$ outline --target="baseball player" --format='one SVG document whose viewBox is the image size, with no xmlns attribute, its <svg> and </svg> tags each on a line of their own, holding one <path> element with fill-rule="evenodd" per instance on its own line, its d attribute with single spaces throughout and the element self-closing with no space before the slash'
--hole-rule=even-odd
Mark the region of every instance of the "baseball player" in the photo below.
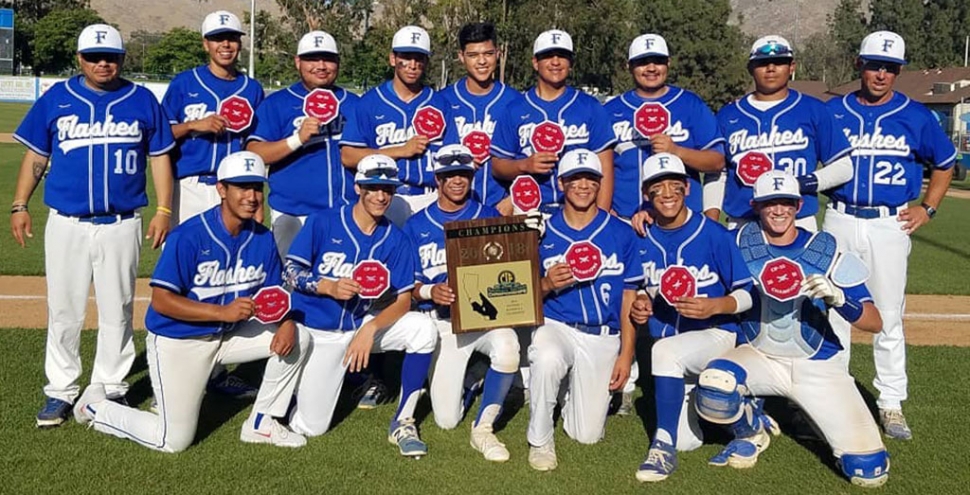
<svg viewBox="0 0 970 495">
<path fill-rule="evenodd" d="M 362 97 L 356 110 L 349 114 L 344 134 L 340 140 L 342 162 L 347 168 L 355 169 L 360 161 L 368 155 L 379 153 L 395 159 L 401 172 L 403 184 L 388 214 L 388 219 L 402 227 L 406 219 L 435 200 L 432 154 L 441 144 L 447 122 L 443 112 L 447 105 L 433 89 L 424 85 L 422 81 L 431 53 L 429 34 L 419 26 L 405 26 L 394 34 L 389 60 L 394 72 L 392 79 L 370 90 Z"/>
<path fill-rule="evenodd" d="M 836 311 L 861 331 L 880 332 L 883 323 L 864 283 L 868 275 L 866 266 L 854 255 L 841 252 L 835 238 L 826 232 L 814 233 L 796 226 L 797 211 L 803 204 L 797 179 L 783 171 L 770 171 L 758 177 L 753 190 L 753 206 L 761 221 L 746 224 L 736 232 L 736 241 L 759 289 L 752 294 L 753 308 L 741 316 L 744 344 L 711 361 L 700 375 L 695 394 L 696 411 L 703 419 L 719 424 L 729 425 L 736 438 L 709 462 L 713 465 L 746 468 L 754 467 L 760 453 L 768 447 L 770 425 L 751 396 L 781 396 L 790 399 L 810 417 L 832 449 L 843 474 L 855 485 L 878 488 L 888 480 L 889 460 L 876 425 L 844 364 L 835 355 L 849 343 L 841 341 L 829 325 L 825 312 Z"/>
<path fill-rule="evenodd" d="M 141 244 L 142 208 L 147 205 L 146 180 L 148 157 L 152 157 L 152 175 L 158 204 L 146 231 L 154 249 L 162 244 L 168 231 L 171 212 L 172 172 L 168 153 L 175 144 L 165 113 L 151 92 L 120 77 L 125 51 L 120 33 L 110 25 L 96 24 L 85 27 L 79 35 L 77 61 L 82 74 L 53 85 L 32 107 L 12 136 L 28 148 L 21 164 L 11 210 L 11 231 L 21 247 L 33 233 L 27 203 L 51 162 L 44 190 L 44 203 L 51 208 L 45 231 L 45 262 L 49 324 L 45 363 L 47 381 L 45 405 L 36 417 L 39 428 L 62 425 L 79 391 L 77 381 L 81 373 L 80 337 L 90 286 L 93 280 L 98 308 L 98 347 L 90 382 L 103 384 L 110 399 L 123 400 L 129 385 L 124 381 L 135 358 L 132 334 L 134 288 Z"/>
<path fill-rule="evenodd" d="M 676 450 L 687 451 L 698 448 L 702 443 L 702 436 L 691 398 L 697 376 L 708 362 L 734 348 L 739 327 L 737 315 L 751 308 L 751 276 L 731 233 L 719 224 L 688 208 L 685 203 L 693 184 L 685 164 L 675 154 L 657 153 L 646 159 L 642 170 L 644 198 L 651 204 L 655 221 L 638 244 L 646 289 L 652 296 L 652 314 L 647 323 L 653 344 L 651 364 L 654 383 L 657 430 L 647 456 L 635 476 L 641 481 L 662 481 L 677 468 Z"/>
<path fill-rule="evenodd" d="M 636 87 L 605 104 L 605 108 L 611 119 L 617 143 L 614 152 L 616 186 L 611 207 L 620 217 L 629 219 L 640 209 L 642 198 L 640 186 L 643 182 L 641 163 L 652 154 L 665 152 L 678 156 L 687 167 L 691 193 L 686 199 L 687 207 L 694 212 L 703 212 L 701 173 L 719 174 L 724 166 L 724 139 L 721 135 L 714 114 L 695 93 L 666 83 L 670 64 L 670 56 L 666 40 L 658 34 L 644 34 L 634 39 L 629 48 L 628 66 Z"/>
<path fill-rule="evenodd" d="M 238 16 L 226 11 L 217 11 L 207 15 L 202 24 L 202 43 L 209 56 L 208 63 L 176 75 L 169 85 L 162 103 L 171 121 L 172 132 L 179 144 L 171 154 L 177 180 L 173 195 L 173 221 L 178 224 L 220 203 L 220 198 L 215 188 L 217 167 L 223 158 L 229 154 L 242 150 L 244 140 L 252 129 L 231 130 L 229 120 L 219 113 L 222 103 L 232 97 L 240 97 L 248 103 L 251 113 L 263 99 L 263 89 L 259 82 L 237 71 L 236 65 L 241 48 L 241 37 L 245 33 Z"/>
<path fill-rule="evenodd" d="M 556 187 L 557 165 L 563 153 L 575 149 L 588 149 L 597 154 L 603 173 L 597 202 L 600 208 L 610 211 L 614 188 L 612 148 L 615 142 L 609 117 L 596 99 L 565 83 L 574 59 L 573 40 L 567 32 L 551 29 L 540 34 L 534 43 L 532 64 L 538 75 L 536 85 L 524 93 L 524 101 L 510 103 L 499 117 L 491 145 L 493 174 L 500 180 L 510 181 L 523 174 L 531 174 L 539 184 L 543 209 L 550 213 L 563 204 L 562 192 Z"/>
<path fill-rule="evenodd" d="M 883 427 L 889 437 L 908 440 L 912 434 L 902 413 L 901 402 L 907 398 L 906 356 L 902 320 L 905 304 L 907 259 L 911 248 L 910 235 L 934 216 L 951 181 L 956 150 L 933 116 L 924 106 L 893 90 L 893 84 L 905 61 L 905 41 L 896 33 L 881 31 L 868 35 L 862 42 L 857 63 L 861 73 L 861 89 L 829 103 L 837 124 L 848 137 L 853 148 L 851 157 L 855 172 L 852 180 L 831 192 L 822 229 L 837 238 L 844 249 L 862 258 L 872 273 L 867 283 L 883 321 L 883 329 L 874 335 L 873 344 L 876 371 L 874 385 L 881 392 L 877 402 Z M 910 206 L 909 202 L 919 200 L 924 162 L 932 166 L 930 182 L 921 204 Z M 842 340 L 849 341 L 851 327 L 843 318 L 832 316 L 831 324 Z"/>
<path fill-rule="evenodd" d="M 311 31 L 300 39 L 294 61 L 301 79 L 284 90 L 273 93 L 257 110 L 256 127 L 247 144 L 247 149 L 260 155 L 270 166 L 269 184 L 272 227 L 281 255 L 285 256 L 308 215 L 323 210 L 351 204 L 356 200 L 353 184 L 353 174 L 341 164 L 339 145 L 348 115 L 352 113 L 359 99 L 357 95 L 335 85 L 339 73 L 340 61 L 337 43 L 331 35 L 322 31 Z M 322 111 L 315 110 L 316 106 L 323 106 Z"/>
<path fill-rule="evenodd" d="M 388 440 L 397 446 L 402 456 L 419 457 L 427 455 L 427 446 L 419 437 L 413 414 L 429 370 L 438 332 L 429 316 L 419 312 L 410 312 L 411 295 L 417 270 L 415 250 L 408 236 L 384 217 L 395 191 L 401 184 L 396 162 L 388 156 L 373 153 L 359 161 L 355 178 L 358 201 L 354 204 L 310 216 L 292 244 L 285 266 L 288 284 L 296 289 L 293 301 L 298 326 L 309 329 L 312 349 L 297 394 L 297 401 L 290 417 L 290 428 L 309 436 L 321 435 L 329 430 L 346 371 L 357 372 L 368 367 L 371 354 L 392 350 L 406 352 L 401 372 L 402 389 L 399 406 L 390 424 Z"/>
<path fill-rule="evenodd" d="M 310 336 L 287 318 L 281 324 L 264 324 L 252 319 L 259 308 L 253 298 L 261 288 L 282 285 L 282 264 L 270 231 L 253 219 L 262 206 L 266 169 L 260 157 L 250 152 L 236 152 L 223 159 L 217 170 L 217 188 L 222 204 L 188 220 L 173 231 L 161 255 L 152 277 L 152 301 L 146 316 L 146 353 L 158 413 L 142 411 L 107 401 L 103 384 L 92 383 L 74 406 L 74 416 L 80 424 L 91 424 L 97 431 L 133 441 L 148 448 L 171 453 L 184 451 L 194 440 L 207 379 L 216 363 L 233 364 L 269 358 L 253 410 L 244 424 L 239 439 L 249 443 L 266 443 L 287 447 L 305 446 L 306 439 L 282 426 L 275 418 L 285 415 L 306 356 Z"/>
<path fill-rule="evenodd" d="M 416 246 L 420 263 L 413 295 L 421 310 L 429 313 L 434 322 L 440 337 L 431 383 L 430 393 L 435 420 L 442 429 L 455 428 L 463 415 L 463 384 L 469 360 L 476 351 L 488 356 L 491 363 L 485 377 L 482 403 L 471 429 L 471 445 L 489 461 L 502 462 L 509 460 L 509 452 L 493 433 L 494 424 L 501 413 L 503 404 L 519 366 L 519 344 L 517 334 L 510 328 L 501 328 L 488 331 L 457 334 L 453 333 L 449 307 L 455 300 L 455 294 L 448 285 L 444 226 L 446 222 L 499 216 L 498 211 L 471 199 L 471 185 L 476 169 L 472 152 L 463 145 L 445 145 L 437 154 L 435 173 L 438 189 L 438 200 L 408 220 L 405 229 Z"/>
<path fill-rule="evenodd" d="M 490 143 L 495 131 L 497 120 L 503 109 L 514 104 L 522 104 L 522 94 L 494 79 L 500 55 L 495 26 L 487 22 L 465 24 L 459 33 L 459 59 L 465 67 L 467 75 L 440 92 L 447 105 L 449 121 L 444 142 L 450 144 L 460 143 L 470 148 L 478 166 L 472 187 L 474 196 L 477 201 L 497 209 L 507 215 L 512 214 L 512 205 L 508 198 L 508 181 L 499 181 L 493 174 L 490 156 Z"/>
<path fill-rule="evenodd" d="M 173 135 L 179 144 L 171 152 L 176 180 L 173 191 L 172 210 L 172 226 L 176 225 L 219 204 L 221 200 L 215 186 L 217 165 L 229 154 L 242 150 L 244 140 L 252 128 L 236 129 L 220 112 L 222 104 L 231 98 L 247 102 L 250 116 L 263 99 L 263 89 L 258 81 L 238 72 L 236 65 L 241 48 L 241 37 L 245 32 L 238 17 L 228 11 L 217 11 L 207 15 L 202 24 L 202 43 L 209 57 L 209 63 L 178 74 L 170 83 L 162 102 L 171 123 Z M 209 388 L 222 393 L 240 398 L 256 397 L 257 390 L 235 375 L 227 374 L 223 366 L 216 366 Z M 256 220 L 262 220 L 261 211 Z"/>
<path fill-rule="evenodd" d="M 643 279 L 633 235 L 628 226 L 596 205 L 602 179 L 602 166 L 596 153 L 590 150 L 576 149 L 565 154 L 558 165 L 559 187 L 565 201 L 563 208 L 553 214 L 546 224 L 546 232 L 540 243 L 544 324 L 535 330 L 528 352 L 530 364 L 530 416 L 527 437 L 530 445 L 529 462 L 535 470 L 546 471 L 557 468 L 554 438 L 554 414 L 560 389 L 565 384 L 566 394 L 562 412 L 564 431 L 580 443 L 596 443 L 603 437 L 611 390 L 618 390 L 627 382 L 633 357 L 635 334 L 630 312 L 636 289 Z"/>
<path fill-rule="evenodd" d="M 705 210 L 724 210 L 729 217 L 728 224 L 731 229 L 757 218 L 750 204 L 753 185 L 758 176 L 768 170 L 783 170 L 798 178 L 805 204 L 798 214 L 799 226 L 814 231 L 818 229 L 814 217 L 818 210 L 817 192 L 829 189 L 849 181 L 853 174 L 849 144 L 845 136 L 835 124 L 832 115 L 819 100 L 789 88 L 788 82 L 795 67 L 794 55 L 790 44 L 781 36 L 765 36 L 753 43 L 749 56 L 748 69 L 754 80 L 755 91 L 727 105 L 718 112 L 717 117 L 722 133 L 727 139 L 726 168 L 720 179 L 712 182 L 705 194 Z M 826 166 L 817 170 L 818 161 Z"/>
</svg>

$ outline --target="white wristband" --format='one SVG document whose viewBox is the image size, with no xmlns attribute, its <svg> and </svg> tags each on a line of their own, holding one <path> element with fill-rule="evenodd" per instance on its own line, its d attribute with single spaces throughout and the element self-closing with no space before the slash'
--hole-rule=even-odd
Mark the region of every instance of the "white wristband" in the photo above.
<svg viewBox="0 0 970 495">
<path fill-rule="evenodd" d="M 424 284 L 418 289 L 419 299 L 424 300 L 432 300 L 432 292 L 433 284 Z"/>
<path fill-rule="evenodd" d="M 286 139 L 286 143 L 291 151 L 295 151 L 302 147 L 303 144 L 299 136 L 298 132 L 296 132 Z"/>
<path fill-rule="evenodd" d="M 733 314 L 739 314 L 751 309 L 753 305 L 753 301 L 750 293 L 743 289 L 737 289 L 728 295 L 736 300 L 736 308 Z"/>
</svg>

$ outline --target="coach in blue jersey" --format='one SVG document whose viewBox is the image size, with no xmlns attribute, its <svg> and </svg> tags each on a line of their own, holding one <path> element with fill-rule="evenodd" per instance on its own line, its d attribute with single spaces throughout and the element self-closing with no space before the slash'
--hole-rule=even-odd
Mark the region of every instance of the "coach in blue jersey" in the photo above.
<svg viewBox="0 0 970 495">
<path fill-rule="evenodd" d="M 311 436 L 322 435 L 329 430 L 346 371 L 357 372 L 368 367 L 371 354 L 391 350 L 406 351 L 401 373 L 402 388 L 399 406 L 388 429 L 388 441 L 398 446 L 401 455 L 418 458 L 427 454 L 427 445 L 419 438 L 414 412 L 430 367 L 432 354 L 437 341 L 437 331 L 428 315 L 409 311 L 416 272 L 416 250 L 407 235 L 384 218 L 395 190 L 401 185 L 395 160 L 376 153 L 360 160 L 355 178 L 359 199 L 352 205 L 311 215 L 293 242 L 286 261 L 287 283 L 296 289 L 293 299 L 296 320 L 300 326 L 309 329 L 312 338 L 311 351 L 297 394 L 297 401 L 289 423 L 295 431 Z M 362 263 L 382 268 L 371 277 L 383 280 L 380 297 L 371 293 L 367 299 L 355 273 Z"/>
<path fill-rule="evenodd" d="M 818 210 L 817 192 L 829 189 L 849 181 L 854 173 L 848 156 L 850 149 L 849 143 L 822 102 L 787 87 L 795 66 L 794 55 L 790 44 L 780 36 L 767 36 L 757 40 L 752 46 L 747 69 L 754 79 L 755 91 L 727 105 L 718 112 L 717 117 L 722 133 L 727 140 L 727 159 L 726 170 L 710 191 L 710 203 L 705 203 L 705 209 L 723 209 L 729 217 L 729 226 L 736 226 L 757 218 L 751 204 L 753 184 L 760 174 L 773 169 L 782 170 L 798 177 L 805 206 L 798 212 L 799 226 L 815 231 L 817 227 L 814 217 Z M 816 169 L 819 162 L 826 166 Z"/>
<path fill-rule="evenodd" d="M 642 481 L 660 481 L 667 478 L 677 467 L 676 451 L 690 451 L 701 446 L 703 438 L 692 404 L 692 393 L 697 377 L 708 361 L 734 348 L 739 329 L 737 315 L 751 308 L 751 276 L 731 233 L 724 227 L 687 207 L 685 199 L 694 185 L 684 164 L 675 154 L 657 153 L 646 159 L 642 170 L 644 198 L 651 205 L 655 220 L 638 245 L 647 290 L 652 298 L 652 315 L 647 323 L 653 344 L 651 364 L 654 383 L 657 430 L 647 456 L 635 476 Z"/>
<path fill-rule="evenodd" d="M 403 183 L 387 216 L 397 225 L 403 225 L 407 218 L 435 200 L 432 154 L 442 143 L 441 137 L 433 140 L 417 132 L 413 123 L 416 113 L 424 107 L 432 107 L 443 113 L 446 105 L 433 89 L 424 85 L 423 80 L 431 52 L 430 37 L 424 29 L 416 26 L 405 26 L 396 32 L 393 38 L 389 61 L 394 73 L 392 79 L 372 89 L 365 94 L 354 112 L 349 114 L 346 128 L 340 141 L 342 162 L 355 171 L 360 160 L 369 155 L 379 153 L 396 160 Z"/>
<path fill-rule="evenodd" d="M 166 452 L 181 452 L 193 443 L 207 380 L 215 365 L 241 363 L 269 358 L 252 412 L 244 423 L 239 439 L 249 443 L 265 443 L 287 447 L 305 446 L 306 439 L 282 426 L 275 418 L 285 415 L 307 354 L 309 335 L 286 317 L 280 324 L 265 324 L 253 319 L 258 307 L 253 298 L 261 288 L 282 285 L 282 264 L 270 231 L 253 219 L 262 206 L 266 169 L 261 159 L 251 152 L 237 152 L 223 159 L 217 170 L 217 188 L 222 204 L 192 218 L 174 230 L 162 252 L 151 279 L 152 301 L 146 316 L 146 348 L 148 365 L 158 413 L 143 411 L 106 401 L 103 385 L 89 385 L 73 409 L 78 423 L 91 424 L 95 430 L 132 441 L 149 448 Z"/>
<path fill-rule="evenodd" d="M 253 111 L 263 99 L 263 89 L 258 81 L 238 72 L 236 65 L 241 48 L 242 25 L 238 17 L 228 11 L 218 11 L 207 15 L 202 25 L 202 43 L 209 57 L 208 64 L 177 74 L 169 85 L 162 102 L 172 125 L 172 132 L 179 144 L 171 154 L 177 180 L 173 195 L 173 223 L 180 223 L 220 203 L 220 199 L 215 187 L 217 166 L 226 155 L 242 150 L 244 140 L 252 128 L 236 132 L 227 128 L 228 121 L 218 113 L 222 102 L 234 95 L 245 99 Z"/>
<path fill-rule="evenodd" d="M 339 143 L 349 114 L 353 112 L 360 97 L 335 85 L 339 73 L 340 61 L 337 43 L 331 35 L 322 31 L 313 31 L 301 37 L 294 62 L 301 79 L 287 88 L 274 93 L 257 109 L 256 127 L 247 144 L 247 149 L 260 155 L 270 166 L 269 184 L 270 188 L 269 203 L 271 210 L 273 232 L 282 256 L 286 254 L 292 241 L 309 215 L 322 210 L 352 204 L 356 199 L 352 172 L 341 165 Z M 338 114 L 324 126 L 318 118 L 306 115 L 304 109 L 304 99 L 312 90 L 323 89 L 331 92 L 337 103 Z"/>
<path fill-rule="evenodd" d="M 787 398 L 803 410 L 831 448 L 839 469 L 853 484 L 865 487 L 881 487 L 889 478 L 889 457 L 879 435 L 879 430 L 845 365 L 836 356 L 840 349 L 849 345 L 833 332 L 824 313 L 836 311 L 860 330 L 875 333 L 882 327 L 881 318 L 864 283 L 869 271 L 858 257 L 841 251 L 835 238 L 826 232 L 812 233 L 795 225 L 796 214 L 802 203 L 796 178 L 780 170 L 763 173 L 755 182 L 752 202 L 760 220 L 740 227 L 735 238 L 758 289 L 752 293 L 753 308 L 742 315 L 741 332 L 746 343 L 711 361 L 700 375 L 695 393 L 696 412 L 705 420 L 729 426 L 735 438 L 708 463 L 742 469 L 755 467 L 760 454 L 769 446 L 771 435 L 779 431 L 760 410 L 760 402 L 752 396 L 779 396 Z"/>
<path fill-rule="evenodd" d="M 629 48 L 628 64 L 635 88 L 606 103 L 605 108 L 611 119 L 617 143 L 614 149 L 615 183 L 612 208 L 620 217 L 629 218 L 640 209 L 642 198 L 640 191 L 642 164 L 647 157 L 656 153 L 670 153 L 680 158 L 687 167 L 690 194 L 686 199 L 687 207 L 694 212 L 703 212 L 701 173 L 719 174 L 724 166 L 724 139 L 721 135 L 714 115 L 705 103 L 693 92 L 666 83 L 671 61 L 667 43 L 664 38 L 656 34 L 644 34 L 634 39 Z M 637 126 L 637 113 L 649 120 Z"/>
<path fill-rule="evenodd" d="M 578 148 L 565 154 L 560 164 L 558 185 L 565 198 L 564 207 L 551 216 L 540 244 L 544 324 L 535 330 L 528 352 L 531 367 L 530 386 L 530 417 L 527 437 L 530 445 L 529 462 L 534 469 L 544 471 L 555 469 L 558 464 L 554 441 L 554 411 L 564 380 L 567 392 L 562 411 L 564 430 L 572 438 L 582 443 L 596 443 L 603 437 L 611 390 L 619 390 L 628 380 L 634 352 L 635 329 L 629 315 L 636 289 L 643 277 L 636 251 L 634 234 L 629 226 L 597 207 L 597 195 L 601 192 L 602 168 L 596 153 Z"/>
<path fill-rule="evenodd" d="M 120 77 L 125 52 L 120 33 L 109 25 L 97 24 L 85 27 L 78 39 L 77 62 L 83 74 L 54 85 L 32 106 L 13 136 L 27 147 L 18 175 L 11 214 L 12 233 L 22 247 L 33 232 L 27 204 L 50 162 L 51 168 L 45 182 L 44 201 L 51 209 L 45 232 L 45 260 L 49 322 L 45 367 L 48 383 L 44 389 L 47 401 L 37 417 L 38 427 L 61 425 L 79 392 L 78 381 L 81 371 L 79 341 L 90 287 L 93 278 L 99 316 L 98 350 L 93 367 L 91 383 L 103 384 L 110 398 L 122 400 L 129 386 L 124 380 L 135 358 L 132 334 L 134 289 L 141 244 L 142 208 L 147 206 L 146 174 L 149 155 L 152 159 L 152 174 L 157 197 L 157 209 L 149 222 L 148 235 L 154 249 L 161 245 L 168 231 L 173 178 L 168 153 L 175 144 L 165 112 L 151 92 Z"/>
<path fill-rule="evenodd" d="M 538 76 L 536 85 L 524 93 L 524 100 L 509 105 L 499 117 L 491 148 L 494 175 L 499 179 L 509 181 L 522 174 L 532 174 L 540 185 L 542 205 L 555 209 L 563 203 L 562 191 L 557 188 L 556 171 L 562 153 L 575 149 L 587 149 L 596 153 L 602 166 L 602 176 L 597 204 L 604 210 L 610 211 L 614 189 L 613 156 L 612 148 L 615 142 L 609 117 L 597 100 L 566 83 L 574 58 L 573 40 L 567 32 L 551 29 L 540 34 L 534 42 L 532 65 Z M 544 121 L 558 125 L 565 139 L 561 152 L 535 151 L 530 139 L 535 128 Z"/>
<path fill-rule="evenodd" d="M 512 205 L 508 198 L 508 181 L 499 181 L 492 172 L 492 162 L 490 156 L 490 144 L 496 128 L 497 120 L 505 108 L 521 102 L 522 96 L 519 92 L 495 80 L 495 72 L 501 55 L 498 45 L 495 26 L 489 22 L 468 24 L 462 27 L 458 37 L 460 46 L 457 56 L 465 67 L 466 75 L 440 93 L 448 105 L 446 112 L 450 119 L 446 130 L 445 143 L 450 144 L 461 143 L 472 151 L 477 167 L 473 185 L 473 193 L 477 201 L 497 209 L 506 216 L 512 214 Z"/>
<path fill-rule="evenodd" d="M 857 65 L 861 73 L 861 90 L 828 102 L 838 127 L 850 138 L 855 173 L 852 180 L 831 192 L 823 228 L 834 235 L 845 249 L 861 257 L 872 273 L 867 283 L 883 321 L 882 331 L 874 335 L 873 344 L 876 371 L 873 383 L 880 393 L 877 403 L 882 424 L 888 437 L 908 440 L 912 435 L 900 405 L 907 397 L 906 356 L 902 316 L 904 311 L 908 256 L 911 249 L 910 235 L 933 218 L 951 181 L 957 151 L 934 117 L 924 106 L 893 90 L 893 84 L 905 61 L 905 41 L 896 33 L 880 31 L 869 35 L 862 42 Z M 849 340 L 850 326 L 844 319 L 832 316 L 832 325 L 842 338 Z M 920 199 L 924 163 L 932 167 L 929 185 L 920 204 L 908 204 Z"/>
</svg>

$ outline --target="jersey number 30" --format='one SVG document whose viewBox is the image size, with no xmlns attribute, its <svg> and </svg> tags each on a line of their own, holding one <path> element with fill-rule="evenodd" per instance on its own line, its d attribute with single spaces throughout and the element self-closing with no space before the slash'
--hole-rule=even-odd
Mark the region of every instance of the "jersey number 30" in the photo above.
<svg viewBox="0 0 970 495">
<path fill-rule="evenodd" d="M 134 175 L 137 173 L 138 163 L 138 150 L 129 150 L 125 152 L 119 149 L 114 153 L 115 159 L 115 163 L 114 174 L 123 174 Z"/>
<path fill-rule="evenodd" d="M 907 182 L 905 176 L 905 169 L 901 163 L 894 163 L 887 161 L 878 161 L 875 165 L 876 169 L 873 178 L 874 183 L 884 185 L 894 185 L 905 186 Z"/>
</svg>

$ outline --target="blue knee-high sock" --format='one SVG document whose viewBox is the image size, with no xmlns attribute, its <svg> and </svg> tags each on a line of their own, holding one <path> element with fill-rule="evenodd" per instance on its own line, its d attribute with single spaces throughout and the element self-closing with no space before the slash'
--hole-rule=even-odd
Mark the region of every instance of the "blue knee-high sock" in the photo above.
<svg viewBox="0 0 970 495">
<path fill-rule="evenodd" d="M 432 353 L 406 353 L 402 365 L 401 388 L 401 397 L 397 412 L 395 416 L 395 422 L 405 418 L 413 418 L 420 392 L 423 388 L 425 380 L 428 374 L 432 358 Z"/>
<path fill-rule="evenodd" d="M 685 382 L 683 378 L 663 377 L 655 376 L 655 396 L 657 419 L 657 438 L 672 445 L 676 445 L 678 428 L 685 394 Z"/>
<path fill-rule="evenodd" d="M 482 402 L 477 416 L 475 422 L 475 427 L 482 421 L 484 413 L 489 406 L 498 406 L 489 410 L 485 422 L 491 424 L 497 419 L 501 412 L 501 407 L 512 384 L 516 374 L 514 373 L 505 373 L 489 368 L 486 374 L 483 389 Z"/>
</svg>

